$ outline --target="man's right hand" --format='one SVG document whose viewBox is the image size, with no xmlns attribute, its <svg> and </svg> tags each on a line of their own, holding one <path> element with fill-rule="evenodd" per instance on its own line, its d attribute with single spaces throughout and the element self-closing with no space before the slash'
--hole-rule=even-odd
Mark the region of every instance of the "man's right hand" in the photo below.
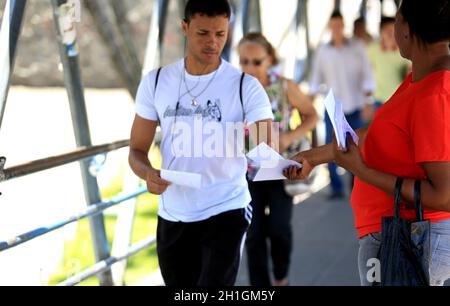
<svg viewBox="0 0 450 306">
<path fill-rule="evenodd" d="M 146 182 L 148 191 L 152 194 L 159 195 L 163 194 L 166 190 L 171 184 L 171 183 L 167 181 L 162 179 L 160 176 L 160 171 L 154 170 L 155 169 L 151 169 L 147 171 L 146 178 Z"/>
</svg>

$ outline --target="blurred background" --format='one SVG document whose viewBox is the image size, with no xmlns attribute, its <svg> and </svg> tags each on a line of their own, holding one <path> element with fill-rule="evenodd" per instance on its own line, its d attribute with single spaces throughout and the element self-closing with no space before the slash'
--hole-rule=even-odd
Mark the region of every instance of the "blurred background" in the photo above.
<svg viewBox="0 0 450 306">
<path fill-rule="evenodd" d="M 123 254 L 132 245 L 156 234 L 157 197 L 143 193 L 122 205 L 111 208 L 90 224 L 87 219 L 75 222 L 13 248 L 8 247 L 19 240 L 18 235 L 31 232 L 33 236 L 57 223 L 84 212 L 87 206 L 131 192 L 142 186 L 130 173 L 127 160 L 128 151 L 125 145 L 115 150 L 92 155 L 82 163 L 74 162 L 24 176 L 7 170 L 30 162 L 128 139 L 134 113 L 134 94 L 142 75 L 155 68 L 175 61 L 184 56 L 185 45 L 180 26 L 185 2 L 180 0 L 165 1 L 157 0 L 102 0 L 56 1 L 44 0 L 12 1 L 0 0 L 0 19 L 2 23 L 0 42 L 2 113 L 0 131 L 0 156 L 6 157 L 5 173 L 11 175 L 0 179 L 0 267 L 0 285 L 56 285 L 91 266 L 106 254 Z M 330 40 L 327 24 L 332 11 L 339 7 L 346 21 L 346 35 L 352 37 L 354 20 L 362 15 L 366 16 L 368 33 L 377 38 L 381 14 L 394 16 L 396 9 L 395 1 L 363 0 L 281 0 L 232 1 L 234 12 L 231 25 L 234 32 L 224 58 L 237 65 L 236 44 L 245 32 L 261 30 L 277 49 L 282 60 L 278 68 L 287 78 L 293 78 L 306 92 L 312 57 L 318 46 Z M 301 246 L 294 250 L 295 263 L 292 285 L 359 285 L 356 265 L 357 241 L 348 200 L 328 206 L 322 192 L 328 184 L 326 170 L 321 169 L 317 179 L 295 198 L 299 208 L 295 213 L 296 244 Z M 155 248 L 152 244 L 113 269 L 114 284 L 139 285 L 161 285 Z M 55 23 L 55 14 L 67 1 L 75 11 L 66 30 L 76 33 L 76 41 L 59 35 L 65 22 Z M 100 279 L 92 276 L 80 284 L 85 285 L 111 284 L 111 274 L 103 273 Z M 315 141 L 319 144 L 324 143 L 324 127 L 321 121 L 316 130 Z M 149 155 L 156 166 L 160 164 L 159 151 L 156 144 Z M 315 226 L 328 223 L 332 234 L 325 237 Z M 94 178 L 94 190 L 86 188 L 86 172 Z M 336 249 L 331 252 L 320 248 L 325 238 Z M 238 280 L 239 284 L 249 284 L 243 267 Z M 104 235 L 106 240 L 91 239 L 91 225 L 100 238 Z M 320 99 L 315 105 L 319 114 L 324 114 Z"/>
</svg>

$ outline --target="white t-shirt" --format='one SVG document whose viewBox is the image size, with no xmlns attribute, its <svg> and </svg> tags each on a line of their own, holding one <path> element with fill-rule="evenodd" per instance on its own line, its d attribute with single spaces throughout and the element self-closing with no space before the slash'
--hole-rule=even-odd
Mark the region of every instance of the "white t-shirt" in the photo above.
<svg viewBox="0 0 450 306">
<path fill-rule="evenodd" d="M 375 88 L 375 81 L 370 63 L 363 44 L 353 40 L 349 40 L 340 48 L 336 48 L 330 43 L 323 45 L 319 48 L 315 57 L 311 75 L 310 88 L 310 94 L 313 95 L 320 93 L 321 85 L 326 85 L 326 91 L 333 89 L 336 99 L 341 101 L 344 113 L 349 114 L 362 109 L 368 101 L 367 96 L 367 92 L 373 92 Z"/>
<path fill-rule="evenodd" d="M 155 83 L 157 70 L 153 70 L 143 78 L 139 87 L 136 100 L 136 114 L 147 120 L 159 121 L 162 133 L 161 150 L 163 161 L 162 169 L 201 174 L 202 180 L 201 189 L 171 185 L 159 199 L 159 216 L 170 221 L 192 222 L 201 221 L 227 211 L 246 207 L 251 200 L 246 180 L 247 162 L 242 149 L 243 139 L 243 120 L 252 123 L 267 119 L 273 119 L 270 103 L 264 89 L 257 79 L 246 74 L 243 85 L 243 108 L 240 99 L 240 82 L 242 73 L 223 59 L 217 71 L 201 76 L 188 75 L 184 68 L 184 60 L 172 64 L 161 69 L 155 94 Z M 235 123 L 239 124 L 239 139 L 233 131 Z M 193 105 L 191 96 L 197 96 L 197 105 Z M 189 95 L 187 88 L 191 91 Z"/>
</svg>

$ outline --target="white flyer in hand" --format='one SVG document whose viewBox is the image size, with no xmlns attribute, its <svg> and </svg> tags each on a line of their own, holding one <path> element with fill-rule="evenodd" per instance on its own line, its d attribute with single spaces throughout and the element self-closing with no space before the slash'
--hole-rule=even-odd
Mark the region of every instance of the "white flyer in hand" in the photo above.
<svg viewBox="0 0 450 306">
<path fill-rule="evenodd" d="M 279 153 L 274 150 L 268 145 L 266 143 L 262 142 L 262 143 L 250 151 L 247 155 L 247 157 L 254 161 L 258 163 L 260 163 L 264 161 L 273 161 L 280 160 L 284 159 Z"/>
<path fill-rule="evenodd" d="M 266 144 L 266 143 L 262 143 L 252 150 L 246 156 L 251 159 L 257 163 L 259 167 L 259 169 L 253 181 L 283 180 L 287 178 L 283 174 L 283 170 L 291 166 L 295 166 L 301 169 L 302 165 L 301 164 L 292 160 L 285 159 L 278 153 Z"/>
<path fill-rule="evenodd" d="M 325 107 L 334 129 L 338 146 L 345 149 L 347 148 L 346 137 L 347 133 L 350 133 L 351 137 L 352 137 L 355 144 L 358 144 L 359 138 L 355 132 L 351 127 L 347 121 L 344 114 L 341 102 L 336 100 L 331 89 L 324 101 Z"/>
<path fill-rule="evenodd" d="M 161 178 L 172 183 L 172 184 L 187 187 L 198 189 L 202 188 L 201 187 L 201 178 L 202 178 L 200 174 L 177 171 L 167 170 L 162 169 L 161 172 Z"/>
</svg>

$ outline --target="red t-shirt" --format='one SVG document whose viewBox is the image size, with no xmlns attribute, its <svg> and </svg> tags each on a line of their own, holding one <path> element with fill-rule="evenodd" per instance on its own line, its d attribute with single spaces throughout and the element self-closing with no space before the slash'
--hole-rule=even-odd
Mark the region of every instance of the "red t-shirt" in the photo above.
<svg viewBox="0 0 450 306">
<path fill-rule="evenodd" d="M 425 78 L 418 82 L 412 83 L 412 75 L 408 77 L 393 96 L 376 113 L 367 135 L 362 151 L 363 158 L 367 166 L 382 172 L 406 178 L 423 179 L 427 178 L 420 163 L 425 162 L 450 162 L 450 71 L 439 71 L 429 75 Z M 368 234 L 381 231 L 382 216 L 393 216 L 394 206 L 394 199 L 381 190 L 356 178 L 351 200 L 355 218 L 355 225 L 360 238 Z M 424 211 L 424 218 L 433 222 L 450 219 L 450 213 L 431 211 Z M 411 220 L 415 219 L 415 211 L 402 209 L 401 214 L 402 218 Z"/>
</svg>

